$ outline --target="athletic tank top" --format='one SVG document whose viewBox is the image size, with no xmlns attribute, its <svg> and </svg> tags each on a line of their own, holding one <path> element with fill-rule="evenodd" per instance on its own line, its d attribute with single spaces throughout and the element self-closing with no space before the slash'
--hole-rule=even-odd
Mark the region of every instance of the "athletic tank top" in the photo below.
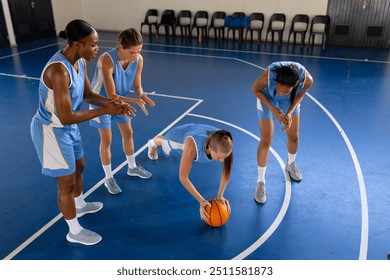
<svg viewBox="0 0 390 280">
<path fill-rule="evenodd" d="M 187 138 L 190 137 L 193 139 L 196 145 L 197 153 L 195 160 L 196 162 L 203 163 L 209 162 L 213 159 L 209 159 L 205 151 L 205 145 L 213 131 L 220 130 L 213 126 L 202 124 L 197 124 L 191 123 L 189 124 L 182 125 L 174 128 L 164 136 L 168 139 L 178 143 L 184 144 Z"/>
<path fill-rule="evenodd" d="M 82 103 L 84 94 L 85 76 L 85 72 L 83 59 L 80 59 L 77 61 L 78 65 L 78 72 L 63 54 L 61 50 L 60 50 L 51 58 L 45 66 L 43 70 L 40 78 L 39 87 L 39 104 L 37 112 L 34 117 L 38 118 L 43 124 L 47 125 L 51 125 L 54 127 L 61 127 L 72 126 L 76 124 L 64 126 L 60 121 L 57 114 L 57 110 L 55 106 L 53 90 L 48 88 L 45 84 L 43 80 L 43 75 L 48 66 L 54 63 L 61 63 L 67 70 L 69 74 L 70 80 L 69 91 L 72 105 L 72 109 L 74 112 L 79 110 Z"/>
<path fill-rule="evenodd" d="M 289 100 L 290 96 L 290 93 L 285 96 L 280 96 L 276 93 L 277 94 L 274 94 L 276 87 L 276 73 L 274 70 L 279 67 L 293 65 L 297 67 L 298 71 L 299 78 L 299 82 L 296 93 L 299 93 L 302 89 L 305 83 L 306 75 L 305 67 L 302 65 L 296 62 L 287 61 L 284 61 L 280 62 L 276 62 L 272 63 L 269 67 L 268 78 L 268 87 L 263 88 L 263 92 L 267 95 L 271 97 L 275 100 Z"/>
<path fill-rule="evenodd" d="M 124 70 L 119 61 L 117 54 L 117 47 L 103 54 L 102 56 L 107 54 L 113 62 L 114 66 L 114 71 L 112 75 L 114 80 L 116 94 L 123 96 L 129 95 L 131 89 L 133 85 L 136 72 L 138 65 L 138 57 L 136 61 L 128 65 Z M 91 83 L 93 91 L 107 97 L 103 82 L 102 70 L 97 66 L 96 67 L 93 79 Z"/>
</svg>

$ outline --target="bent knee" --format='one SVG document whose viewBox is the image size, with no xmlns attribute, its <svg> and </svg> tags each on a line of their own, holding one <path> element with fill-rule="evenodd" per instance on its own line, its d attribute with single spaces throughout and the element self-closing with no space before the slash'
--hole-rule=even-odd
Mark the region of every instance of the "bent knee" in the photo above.
<svg viewBox="0 0 390 280">
<path fill-rule="evenodd" d="M 260 145 L 263 147 L 267 147 L 267 148 L 271 147 L 272 143 L 272 138 L 261 138 L 260 141 Z"/>
</svg>

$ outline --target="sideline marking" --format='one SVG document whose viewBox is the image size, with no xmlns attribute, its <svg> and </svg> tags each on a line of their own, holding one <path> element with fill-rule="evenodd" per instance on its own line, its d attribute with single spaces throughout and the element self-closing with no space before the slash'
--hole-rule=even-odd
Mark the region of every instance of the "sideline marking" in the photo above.
<svg viewBox="0 0 390 280">
<path fill-rule="evenodd" d="M 15 249 L 2 260 L 10 260 L 14 257 L 30 244 L 64 216 L 60 213 L 41 228 Z M 196 103 L 192 106 L 185 112 L 158 134 L 163 134 L 178 122 L 182 119 L 191 111 L 196 108 L 204 100 L 200 99 L 192 98 L 161 94 L 162 95 L 152 92 L 146 94 L 160 96 L 164 97 L 196 101 Z M 92 187 L 85 193 L 82 195 L 86 198 L 99 187 L 104 183 L 104 177 Z M 127 164 L 127 161 L 125 161 L 112 171 L 114 175 L 116 173 Z M 143 150 L 147 148 L 147 143 L 134 153 L 135 157 L 143 151 Z"/>
<path fill-rule="evenodd" d="M 367 259 L 369 223 L 368 204 L 366 190 L 363 174 L 361 169 L 360 164 L 354 149 L 348 137 L 345 132 L 337 121 L 329 111 L 316 99 L 308 93 L 305 94 L 316 103 L 326 114 L 329 117 L 340 133 L 343 139 L 346 144 L 353 161 L 358 180 L 362 210 L 361 211 L 361 220 L 362 224 L 361 229 L 361 236 L 359 256 L 359 260 L 365 260 Z"/>
</svg>

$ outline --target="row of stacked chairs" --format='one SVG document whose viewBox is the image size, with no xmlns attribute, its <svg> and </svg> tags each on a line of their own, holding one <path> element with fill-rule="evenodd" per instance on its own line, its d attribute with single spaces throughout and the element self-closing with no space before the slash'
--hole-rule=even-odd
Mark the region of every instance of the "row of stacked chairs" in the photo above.
<svg viewBox="0 0 390 280">
<path fill-rule="evenodd" d="M 243 12 L 235 12 L 230 15 L 223 11 L 217 11 L 213 13 L 209 21 L 209 13 L 206 11 L 198 11 L 193 14 L 190 10 L 182 10 L 177 14 L 171 9 L 164 10 L 159 19 L 159 11 L 156 9 L 149 9 L 146 13 L 140 29 L 141 33 L 144 25 L 149 26 L 149 34 L 159 34 L 160 28 L 164 28 L 166 36 L 172 35 L 176 36 L 177 30 L 180 29 L 180 35 L 184 37 L 193 38 L 193 29 L 196 29 L 196 37 L 209 38 L 212 31 L 214 34 L 214 38 L 221 39 L 229 38 L 229 33 L 232 32 L 234 41 L 238 32 L 238 39 L 247 41 L 249 33 L 252 42 L 254 32 L 257 32 L 258 43 L 261 43 L 262 33 L 264 27 L 265 17 L 263 13 L 259 12 L 254 12 L 248 15 Z M 317 34 L 321 36 L 321 45 L 324 50 L 330 21 L 329 15 L 317 15 L 311 18 L 311 23 L 309 16 L 305 14 L 298 14 L 293 17 L 289 31 L 288 44 L 292 36 L 295 45 L 297 42 L 297 35 L 300 35 L 300 42 L 302 47 L 305 43 L 306 33 L 309 32 L 309 38 L 308 43 L 313 45 Z M 271 34 L 271 40 L 274 44 L 277 34 L 278 43 L 281 45 L 286 23 L 286 15 L 283 13 L 273 13 L 269 19 L 269 23 L 266 32 L 266 43 L 268 40 L 268 34 Z"/>
</svg>

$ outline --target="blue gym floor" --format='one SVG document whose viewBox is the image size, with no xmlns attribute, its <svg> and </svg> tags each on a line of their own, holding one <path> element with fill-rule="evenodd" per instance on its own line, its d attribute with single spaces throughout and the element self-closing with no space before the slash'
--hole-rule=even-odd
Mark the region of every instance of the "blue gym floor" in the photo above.
<svg viewBox="0 0 390 280">
<path fill-rule="evenodd" d="M 90 247 L 68 243 L 65 238 L 68 228 L 58 209 L 56 180 L 39 174 L 41 168 L 30 137 L 29 126 L 38 104 L 37 88 L 41 71 L 49 58 L 67 44 L 62 40 L 51 38 L 0 51 L 0 127 L 2 132 L 0 166 L 1 170 L 0 201 L 0 259 L 35 260 L 98 259 L 109 260 L 225 260 L 229 259 L 302 260 L 383 260 L 390 251 L 390 182 L 388 168 L 390 164 L 390 71 L 389 50 L 340 48 L 328 46 L 323 50 L 319 47 L 306 47 L 248 42 L 186 39 L 161 36 L 157 38 L 146 35 L 142 54 L 144 58 L 143 87 L 157 104 L 146 117 L 139 108 L 133 123 L 137 162 L 154 174 L 149 181 L 126 176 L 126 165 L 118 128 L 113 128 L 112 165 L 116 172 L 115 177 L 123 192 L 116 196 L 110 195 L 103 185 L 104 174 L 100 164 L 98 131 L 85 123 L 80 125 L 85 153 L 84 193 L 87 201 L 100 201 L 104 203 L 103 211 L 80 218 L 81 225 L 102 235 L 102 242 Z M 234 164 L 232 177 L 225 194 L 231 205 L 232 213 L 227 224 L 220 228 L 212 228 L 200 221 L 198 204 L 179 182 L 178 175 L 179 159 L 161 157 L 158 161 L 149 161 L 145 147 L 147 140 L 175 125 L 190 122 L 211 124 L 231 131 L 234 139 Z M 257 175 L 256 154 L 259 136 L 255 97 L 250 86 L 271 62 L 290 59 L 303 64 L 315 79 L 302 103 L 300 141 L 297 162 L 305 178 L 299 184 L 285 179 L 284 166 L 287 156 L 285 135 L 277 123 L 266 176 L 267 184 L 267 204 L 257 205 L 253 198 Z M 194 164 L 190 179 L 207 199 L 216 196 L 219 182 L 220 164 L 208 165 Z M 100 32 L 99 54 L 117 45 L 117 33 Z M 97 59 L 88 64 L 90 79 Z"/>
</svg>

